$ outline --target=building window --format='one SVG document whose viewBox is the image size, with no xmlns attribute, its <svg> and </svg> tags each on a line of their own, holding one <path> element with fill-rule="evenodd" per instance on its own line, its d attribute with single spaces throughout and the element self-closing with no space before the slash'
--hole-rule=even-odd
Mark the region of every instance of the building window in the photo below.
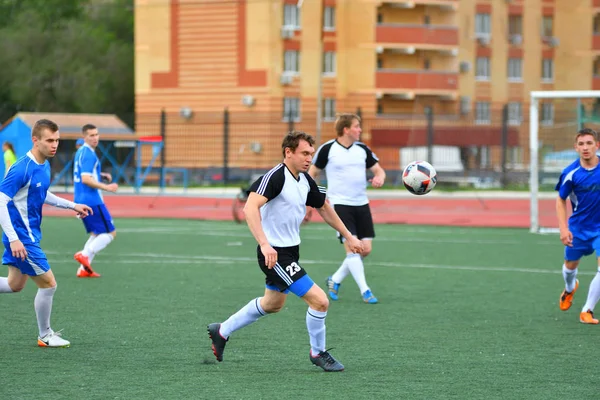
<svg viewBox="0 0 600 400">
<path fill-rule="evenodd" d="M 489 57 L 477 57 L 476 62 L 476 72 L 475 79 L 479 81 L 488 81 L 490 78 L 490 61 Z"/>
<path fill-rule="evenodd" d="M 379 24 L 383 23 L 383 15 L 382 13 L 378 13 L 377 16 L 377 23 Z"/>
<path fill-rule="evenodd" d="M 491 120 L 490 115 L 490 102 L 475 102 L 475 124 L 490 124 Z"/>
<path fill-rule="evenodd" d="M 324 9 L 323 22 L 323 29 L 327 31 L 335 31 L 335 8 L 333 7 L 325 7 Z"/>
<path fill-rule="evenodd" d="M 425 70 L 429 70 L 431 65 L 431 63 L 429 59 L 424 59 L 423 66 Z"/>
<path fill-rule="evenodd" d="M 593 76 L 596 77 L 600 77 L 600 58 L 596 58 L 594 61 L 593 66 Z"/>
<path fill-rule="evenodd" d="M 542 37 L 553 37 L 553 17 L 551 16 L 544 16 L 542 19 L 542 31 L 541 33 Z"/>
<path fill-rule="evenodd" d="M 542 82 L 546 83 L 550 83 L 553 82 L 554 72 L 554 68 L 553 59 L 543 59 L 542 62 Z"/>
<path fill-rule="evenodd" d="M 430 23 L 430 17 L 429 15 L 425 15 L 424 18 L 424 25 L 430 25 L 431 21 Z"/>
<path fill-rule="evenodd" d="M 334 52 L 326 52 L 324 53 L 323 64 L 323 74 L 326 75 L 335 75 L 336 71 L 336 53 Z"/>
<path fill-rule="evenodd" d="M 381 58 L 377 58 L 377 67 L 378 69 L 382 69 L 383 67 L 383 59 Z"/>
<path fill-rule="evenodd" d="M 384 111 L 383 104 L 381 100 L 377 100 L 377 111 L 376 111 L 378 115 L 380 115 L 384 113 Z"/>
<path fill-rule="evenodd" d="M 593 34 L 596 35 L 600 34 L 600 14 L 596 14 L 593 21 Z"/>
<path fill-rule="evenodd" d="M 299 60 L 300 56 L 299 51 L 293 50 L 286 50 L 284 53 L 284 73 L 292 73 L 297 74 L 299 71 Z"/>
<path fill-rule="evenodd" d="M 300 9 L 296 5 L 290 4 L 284 4 L 284 26 L 291 27 L 296 29 L 300 29 Z"/>
<path fill-rule="evenodd" d="M 323 119 L 327 121 L 330 121 L 335 120 L 335 116 L 336 100 L 335 98 L 325 98 L 323 101 Z"/>
<path fill-rule="evenodd" d="M 542 103 L 541 106 L 541 121 L 542 125 L 553 125 L 554 119 L 554 107 L 552 103 Z"/>
<path fill-rule="evenodd" d="M 509 35 L 522 35 L 522 16 L 520 15 L 511 15 L 509 16 L 508 25 L 508 31 Z"/>
<path fill-rule="evenodd" d="M 522 59 L 520 58 L 509 58 L 508 63 L 508 80 L 511 81 L 521 82 L 522 80 Z"/>
<path fill-rule="evenodd" d="M 475 33 L 476 37 L 489 37 L 491 33 L 491 21 L 490 14 L 476 14 L 475 19 Z"/>
<path fill-rule="evenodd" d="M 512 102 L 508 104 L 508 124 L 511 125 L 520 125 L 522 121 L 522 107 L 521 103 L 517 102 Z"/>
<path fill-rule="evenodd" d="M 283 100 L 283 120 L 289 123 L 290 117 L 295 121 L 298 121 L 300 118 L 300 99 L 295 97 L 285 97 Z"/>
</svg>

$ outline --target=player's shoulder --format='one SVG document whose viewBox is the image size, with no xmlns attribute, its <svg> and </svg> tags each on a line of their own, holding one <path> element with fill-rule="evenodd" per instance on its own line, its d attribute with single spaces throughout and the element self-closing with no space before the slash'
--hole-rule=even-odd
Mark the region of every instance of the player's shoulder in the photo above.
<svg viewBox="0 0 600 400">
<path fill-rule="evenodd" d="M 371 150 L 368 145 L 362 142 L 358 141 L 354 144 L 356 145 L 360 148 L 366 151 L 371 152 Z"/>
<path fill-rule="evenodd" d="M 577 159 L 563 169 L 562 173 L 563 175 L 567 175 L 575 172 L 581 168 L 580 160 L 578 159 Z"/>
</svg>

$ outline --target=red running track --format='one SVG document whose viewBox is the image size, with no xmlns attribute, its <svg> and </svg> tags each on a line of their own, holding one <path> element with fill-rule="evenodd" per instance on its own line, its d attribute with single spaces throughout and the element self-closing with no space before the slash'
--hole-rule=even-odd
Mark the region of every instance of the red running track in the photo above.
<svg viewBox="0 0 600 400">
<path fill-rule="evenodd" d="M 497 227 L 511 227 L 526 228 L 530 227 L 529 207 L 529 199 L 495 199 L 423 197 L 414 197 L 370 201 L 375 223 L 383 223 L 452 226 Z M 232 220 L 232 199 L 221 198 L 188 197 L 172 196 L 117 195 L 105 197 L 106 204 L 114 218 L 170 218 L 212 220 Z M 539 202 L 540 226 L 555 227 L 554 200 L 546 199 Z M 45 215 L 52 216 L 71 216 L 72 212 L 46 206 Z M 321 220 L 317 213 L 313 213 L 313 221 Z M 60 195 L 71 199 L 73 195 Z"/>
</svg>

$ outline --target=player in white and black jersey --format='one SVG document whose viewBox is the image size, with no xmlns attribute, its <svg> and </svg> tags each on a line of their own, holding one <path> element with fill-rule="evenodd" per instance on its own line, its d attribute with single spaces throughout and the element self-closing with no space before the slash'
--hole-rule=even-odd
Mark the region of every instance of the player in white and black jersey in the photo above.
<svg viewBox="0 0 600 400">
<path fill-rule="evenodd" d="M 343 365 L 333 358 L 326 349 L 325 320 L 329 304 L 327 296 L 323 290 L 313 282 L 299 263 L 300 226 L 305 215 L 307 205 L 316 208 L 323 219 L 345 238 L 349 251 L 361 253 L 363 244 L 352 235 L 327 201 L 324 189 L 320 189 L 307 172 L 310 166 L 314 152 L 314 139 L 306 133 L 293 131 L 287 134 L 282 143 L 284 161 L 276 166 L 252 184 L 244 210 L 249 228 L 258 243 L 257 252 L 259 266 L 266 276 L 266 287 L 264 296 L 252 300 L 245 306 L 222 323 L 213 323 L 208 326 L 209 335 L 212 341 L 212 349 L 218 361 L 222 361 L 225 344 L 232 333 L 254 322 L 265 315 L 281 311 L 290 291 L 304 300 L 309 306 L 306 316 L 306 320 L 310 341 L 310 361 L 326 371 L 343 371 Z"/>
<path fill-rule="evenodd" d="M 375 236 L 374 226 L 366 190 L 367 186 L 367 169 L 373 173 L 374 177 L 370 180 L 372 187 L 379 188 L 384 184 L 386 175 L 376 156 L 367 145 L 359 141 L 361 132 L 360 119 L 357 115 L 348 113 L 338 115 L 335 124 L 337 138 L 327 142 L 318 148 L 309 172 L 316 180 L 321 170 L 325 170 L 327 181 L 327 196 L 345 225 L 363 244 L 363 251 L 359 253 L 354 253 L 341 236 L 337 235 L 345 246 L 346 257 L 337 271 L 327 279 L 329 296 L 333 300 L 338 300 L 339 287 L 344 279 L 350 272 L 357 283 L 364 302 L 371 304 L 375 304 L 379 301 L 373 294 L 366 281 L 363 260 L 372 251 L 372 241 Z"/>
</svg>

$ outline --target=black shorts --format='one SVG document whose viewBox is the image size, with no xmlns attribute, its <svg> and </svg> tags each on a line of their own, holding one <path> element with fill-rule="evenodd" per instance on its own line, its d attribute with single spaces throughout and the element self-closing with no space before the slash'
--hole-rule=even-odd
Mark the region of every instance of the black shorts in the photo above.
<svg viewBox="0 0 600 400">
<path fill-rule="evenodd" d="M 307 274 L 305 270 L 299 265 L 299 246 L 285 247 L 273 247 L 277 252 L 278 256 L 276 265 L 271 270 L 266 266 L 264 256 L 261 251 L 260 246 L 257 246 L 257 251 L 258 263 L 261 269 L 266 276 L 265 281 L 266 285 L 271 288 L 276 288 L 282 292 L 286 291 L 292 284 Z"/>
<path fill-rule="evenodd" d="M 374 238 L 375 236 L 374 226 L 369 204 L 358 206 L 334 205 L 334 209 L 350 232 L 359 239 Z M 342 236 L 338 233 L 338 237 L 342 242 L 343 240 Z"/>
</svg>

